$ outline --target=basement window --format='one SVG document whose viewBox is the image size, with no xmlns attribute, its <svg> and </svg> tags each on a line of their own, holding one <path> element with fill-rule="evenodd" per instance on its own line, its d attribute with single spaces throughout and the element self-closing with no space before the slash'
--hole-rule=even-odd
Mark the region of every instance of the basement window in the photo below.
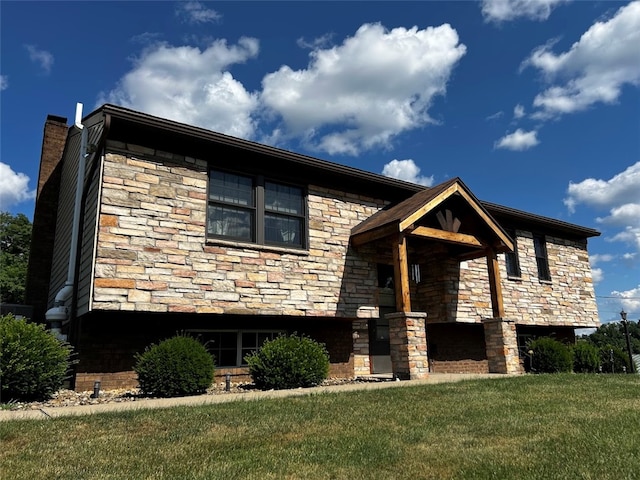
<svg viewBox="0 0 640 480">
<path fill-rule="evenodd" d="M 203 343 L 207 349 L 214 357 L 216 367 L 230 367 L 247 366 L 244 357 L 259 349 L 267 340 L 271 340 L 284 333 L 282 330 L 223 330 L 219 331 L 203 330 L 188 330 L 188 333 L 192 333 Z"/>
</svg>

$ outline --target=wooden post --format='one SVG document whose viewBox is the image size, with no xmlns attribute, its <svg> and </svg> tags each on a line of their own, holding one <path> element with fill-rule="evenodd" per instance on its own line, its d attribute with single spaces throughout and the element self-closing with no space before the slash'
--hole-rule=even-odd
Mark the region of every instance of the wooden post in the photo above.
<svg viewBox="0 0 640 480">
<path fill-rule="evenodd" d="M 487 262 L 490 288 L 492 308 L 492 313 L 494 318 L 504 318 L 504 308 L 500 277 L 499 266 L 496 251 L 490 248 L 487 253 Z"/>
<path fill-rule="evenodd" d="M 393 256 L 395 279 L 395 285 L 396 307 L 399 312 L 411 312 L 410 294 L 409 285 L 409 274 L 407 252 L 406 238 L 404 234 L 400 233 L 394 242 L 393 249 Z"/>
</svg>

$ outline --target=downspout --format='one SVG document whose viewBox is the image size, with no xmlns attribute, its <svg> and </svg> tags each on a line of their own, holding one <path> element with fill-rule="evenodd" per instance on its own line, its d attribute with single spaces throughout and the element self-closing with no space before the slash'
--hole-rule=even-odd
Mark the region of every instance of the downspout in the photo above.
<svg viewBox="0 0 640 480">
<path fill-rule="evenodd" d="M 62 326 L 66 324 L 70 319 L 70 306 L 65 304 L 72 298 L 74 289 L 77 251 L 79 232 L 79 224 L 81 209 L 87 152 L 87 139 L 88 135 L 87 130 L 82 123 L 82 103 L 77 103 L 76 108 L 75 127 L 81 131 L 81 142 L 78 161 L 77 178 L 71 236 L 69 252 L 69 261 L 67 279 L 64 286 L 56 295 L 53 308 L 49 309 L 45 315 L 47 322 L 50 323 L 50 331 L 55 335 L 62 340 L 66 340 L 67 336 L 62 334 Z"/>
</svg>

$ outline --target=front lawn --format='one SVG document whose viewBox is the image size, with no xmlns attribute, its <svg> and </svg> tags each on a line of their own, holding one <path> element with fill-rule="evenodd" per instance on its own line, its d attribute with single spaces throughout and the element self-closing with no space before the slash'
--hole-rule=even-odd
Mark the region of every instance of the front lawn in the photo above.
<svg viewBox="0 0 640 480">
<path fill-rule="evenodd" d="M 640 377 L 633 375 L 583 375 L 565 374 L 512 377 L 369 391 L 320 394 L 308 396 L 167 409 L 0 423 L 0 471 L 12 480 L 27 479 L 405 479 L 640 479 Z"/>
</svg>

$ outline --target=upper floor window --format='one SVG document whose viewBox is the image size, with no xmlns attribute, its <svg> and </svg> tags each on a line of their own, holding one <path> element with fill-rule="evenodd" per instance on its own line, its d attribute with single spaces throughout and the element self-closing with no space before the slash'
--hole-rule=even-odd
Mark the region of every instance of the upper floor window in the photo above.
<svg viewBox="0 0 640 480">
<path fill-rule="evenodd" d="M 304 246 L 306 222 L 305 196 L 302 188 L 266 180 L 261 176 L 254 177 L 215 170 L 211 170 L 209 180 L 209 196 L 207 234 L 211 236 L 261 244 L 300 247 Z"/>
<path fill-rule="evenodd" d="M 505 255 L 507 277 L 517 278 L 521 277 L 521 272 L 520 268 L 518 255 L 517 250 L 517 242 L 516 235 L 515 231 L 508 231 L 509 234 L 513 240 L 514 252 L 507 252 Z"/>
<path fill-rule="evenodd" d="M 534 247 L 538 272 L 538 276 L 540 280 L 550 281 L 551 277 L 549 267 L 547 252 L 545 238 L 543 235 L 533 235 Z"/>
</svg>

